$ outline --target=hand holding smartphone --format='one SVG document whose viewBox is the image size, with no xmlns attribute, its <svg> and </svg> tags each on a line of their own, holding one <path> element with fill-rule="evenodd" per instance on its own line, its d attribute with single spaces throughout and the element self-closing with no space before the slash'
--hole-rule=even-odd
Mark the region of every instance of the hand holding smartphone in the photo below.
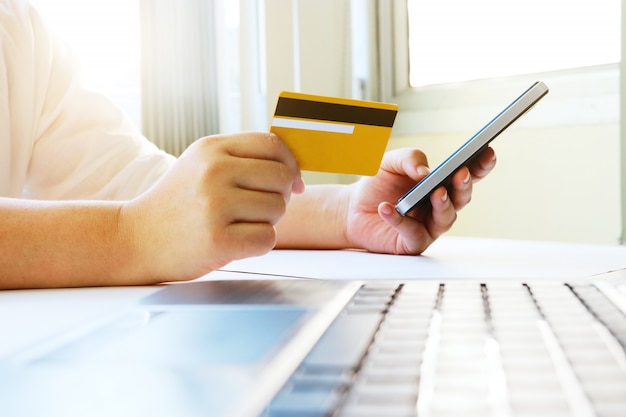
<svg viewBox="0 0 626 417">
<path fill-rule="evenodd" d="M 461 167 L 466 165 L 471 158 L 481 151 L 495 138 L 523 115 L 548 93 L 549 89 L 543 82 L 536 82 L 472 137 L 403 196 L 397 202 L 396 209 L 401 215 L 406 215 L 418 205 L 423 199 L 427 197 L 437 188 L 445 184 L 454 173 Z"/>
</svg>

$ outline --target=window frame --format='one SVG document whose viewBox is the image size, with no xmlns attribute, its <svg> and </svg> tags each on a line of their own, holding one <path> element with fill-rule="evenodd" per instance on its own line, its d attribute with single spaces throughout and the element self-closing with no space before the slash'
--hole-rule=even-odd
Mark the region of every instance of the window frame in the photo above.
<svg viewBox="0 0 626 417">
<path fill-rule="evenodd" d="M 472 130 L 489 114 L 495 115 L 499 110 L 535 81 L 542 80 L 550 87 L 551 92 L 542 103 L 542 111 L 532 112 L 519 122 L 531 127 L 547 127 L 619 123 L 620 63 L 480 80 L 420 87 L 411 87 L 409 83 L 408 12 L 406 0 L 377 2 L 378 15 L 379 95 L 381 100 L 397 103 L 400 109 L 393 134 L 399 135 Z"/>
</svg>

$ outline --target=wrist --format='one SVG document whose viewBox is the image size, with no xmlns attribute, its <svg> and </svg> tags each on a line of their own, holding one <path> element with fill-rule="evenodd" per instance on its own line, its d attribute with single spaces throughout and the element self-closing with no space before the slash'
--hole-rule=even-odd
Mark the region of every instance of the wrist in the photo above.
<svg viewBox="0 0 626 417">
<path fill-rule="evenodd" d="M 337 194 L 337 199 L 335 217 L 335 227 L 338 238 L 338 244 L 339 248 L 356 248 L 350 237 L 349 230 L 349 218 L 350 206 L 352 199 L 352 195 L 355 191 L 356 184 L 351 184 L 340 188 Z"/>
<path fill-rule="evenodd" d="M 118 210 L 117 215 L 116 233 L 114 246 L 118 248 L 120 252 L 118 259 L 121 259 L 123 263 L 120 277 L 125 284 L 140 285 L 149 285 L 159 282 L 155 268 L 157 264 L 156 259 L 152 259 L 151 255 L 151 251 L 147 250 L 146 243 L 150 241 L 146 231 L 141 222 L 142 214 L 141 205 L 131 201 L 122 204 Z"/>
<path fill-rule="evenodd" d="M 346 232 L 347 222 L 347 216 L 350 200 L 351 186 L 327 184 L 308 186 L 303 194 L 292 196 L 286 213 L 277 226 L 278 234 L 277 248 L 290 249 L 342 249 L 350 247 L 348 236 Z"/>
</svg>

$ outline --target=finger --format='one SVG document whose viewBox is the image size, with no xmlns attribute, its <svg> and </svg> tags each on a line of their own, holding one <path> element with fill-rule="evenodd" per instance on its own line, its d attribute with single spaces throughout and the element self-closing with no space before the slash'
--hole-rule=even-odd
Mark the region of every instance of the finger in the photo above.
<svg viewBox="0 0 626 417">
<path fill-rule="evenodd" d="M 228 154 L 235 157 L 256 160 L 265 160 L 278 162 L 284 164 L 288 169 L 284 172 L 289 173 L 291 187 L 293 192 L 300 193 L 304 191 L 304 184 L 299 166 L 290 150 L 278 136 L 272 133 L 266 132 L 247 132 L 236 134 L 223 136 L 223 140 L 225 144 Z"/>
<path fill-rule="evenodd" d="M 463 167 L 456 172 L 452 177 L 448 191 L 452 203 L 456 210 L 458 210 L 464 207 L 470 202 L 473 188 L 472 183 L 472 176 L 469 169 L 467 167 Z"/>
<path fill-rule="evenodd" d="M 228 258 L 225 263 L 235 260 L 255 256 L 263 255 L 273 249 L 276 243 L 276 231 L 274 227 L 267 223 L 234 223 L 225 228 L 222 237 L 221 248 L 228 248 L 224 256 Z"/>
<path fill-rule="evenodd" d="M 228 151 L 230 155 L 242 158 L 247 158 L 273 160 L 288 163 L 295 168 L 295 159 L 290 151 L 277 135 L 269 132 L 247 132 L 220 136 L 226 141 Z"/>
<path fill-rule="evenodd" d="M 496 156 L 495 152 L 492 147 L 487 147 L 476 157 L 472 159 L 468 166 L 471 172 L 472 176 L 473 182 L 476 182 L 483 178 L 490 173 L 495 166 L 496 162 Z"/>
<path fill-rule="evenodd" d="M 433 240 L 449 230 L 457 219 L 457 213 L 455 207 L 447 191 L 444 187 L 440 187 L 431 194 L 430 200 L 432 209 L 430 216 L 426 219 L 425 224 L 430 236 Z"/>
<path fill-rule="evenodd" d="M 232 180 L 234 185 L 242 189 L 281 193 L 288 201 L 291 192 L 293 191 L 294 183 L 293 173 L 285 164 L 274 161 L 253 159 L 249 159 L 239 163 L 237 168 L 233 175 Z"/>
<path fill-rule="evenodd" d="M 416 149 L 407 149 L 409 148 L 393 150 L 385 153 L 381 166 L 381 170 L 398 175 L 405 175 L 416 181 L 419 180 L 429 173 L 428 166 L 428 161 L 426 155 L 422 152 Z"/>
<path fill-rule="evenodd" d="M 304 192 L 305 186 L 299 165 L 290 149 L 286 145 L 278 136 L 272 133 L 267 133 L 266 137 L 270 144 L 270 148 L 276 148 L 281 162 L 287 165 L 294 178 L 291 189 L 293 193 L 299 194 Z"/>
<path fill-rule="evenodd" d="M 287 202 L 280 194 L 247 190 L 239 190 L 231 192 L 230 201 L 215 201 L 216 209 L 223 207 L 227 207 L 227 223 L 267 223 L 272 225 L 276 225 L 286 211 Z"/>
<path fill-rule="evenodd" d="M 388 202 L 381 202 L 378 207 L 378 214 L 397 234 L 395 253 L 402 254 L 421 254 L 433 241 L 425 230 L 424 224 L 412 217 L 404 216 L 397 212 L 392 204 Z"/>
</svg>

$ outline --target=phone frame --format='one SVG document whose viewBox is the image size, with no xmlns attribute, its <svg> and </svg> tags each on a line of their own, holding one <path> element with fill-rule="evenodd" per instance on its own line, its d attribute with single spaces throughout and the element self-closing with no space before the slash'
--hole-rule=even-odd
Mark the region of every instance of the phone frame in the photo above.
<svg viewBox="0 0 626 417">
<path fill-rule="evenodd" d="M 395 208 L 401 215 L 405 216 L 417 206 L 422 200 L 430 195 L 435 189 L 444 184 L 461 167 L 467 164 L 469 160 L 483 149 L 494 139 L 529 110 L 550 91 L 547 85 L 541 81 L 537 81 L 467 141 L 398 200 Z"/>
</svg>

